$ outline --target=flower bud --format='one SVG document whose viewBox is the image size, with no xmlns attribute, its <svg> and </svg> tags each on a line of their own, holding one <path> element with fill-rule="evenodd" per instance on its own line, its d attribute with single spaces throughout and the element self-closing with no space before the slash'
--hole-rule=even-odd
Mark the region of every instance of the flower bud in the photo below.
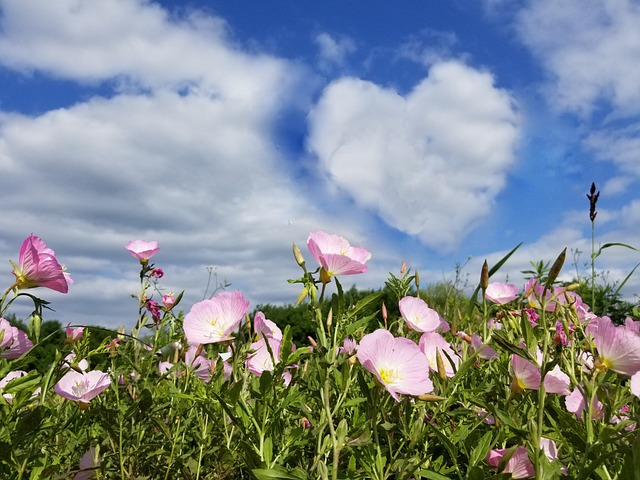
<svg viewBox="0 0 640 480">
<path fill-rule="evenodd" d="M 440 352 L 440 349 L 436 349 L 436 362 L 437 366 L 438 374 L 442 380 L 446 380 L 447 377 L 445 368 L 444 361 Z"/>
<path fill-rule="evenodd" d="M 300 250 L 294 242 L 293 244 L 293 254 L 297 264 L 304 269 L 305 265 L 305 261 L 303 256 Z"/>
<path fill-rule="evenodd" d="M 420 285 L 420 280 L 419 275 L 417 270 L 416 269 L 415 275 L 415 279 L 414 279 L 416 287 L 417 288 L 419 289 Z"/>
<path fill-rule="evenodd" d="M 565 260 L 566 254 L 566 246 L 561 253 L 557 258 L 549 271 L 547 282 L 547 286 L 551 285 L 555 281 L 559 274 L 561 270 Z"/>
<path fill-rule="evenodd" d="M 445 399 L 445 397 L 438 396 L 433 394 L 421 394 L 423 395 L 418 395 L 418 399 L 429 402 L 446 400 Z"/>
<path fill-rule="evenodd" d="M 480 281 L 480 286 L 484 294 L 489 284 L 489 273 L 488 264 L 486 260 L 485 260 L 482 267 Z"/>
<path fill-rule="evenodd" d="M 295 306 L 297 306 L 301 304 L 306 298 L 308 295 L 308 290 L 307 286 L 305 286 L 300 293 L 295 303 Z"/>
</svg>

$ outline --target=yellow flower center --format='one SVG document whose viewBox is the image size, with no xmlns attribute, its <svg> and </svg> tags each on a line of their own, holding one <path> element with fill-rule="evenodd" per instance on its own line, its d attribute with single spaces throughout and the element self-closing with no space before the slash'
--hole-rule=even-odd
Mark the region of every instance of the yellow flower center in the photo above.
<svg viewBox="0 0 640 480">
<path fill-rule="evenodd" d="M 392 368 L 382 368 L 379 373 L 381 378 L 385 384 L 391 384 L 397 380 L 399 376 L 397 370 Z"/>
</svg>

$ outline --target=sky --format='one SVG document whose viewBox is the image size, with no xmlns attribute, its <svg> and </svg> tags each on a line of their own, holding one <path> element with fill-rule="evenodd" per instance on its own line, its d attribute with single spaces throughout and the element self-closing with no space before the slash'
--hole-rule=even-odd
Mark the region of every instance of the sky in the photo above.
<svg viewBox="0 0 640 480">
<path fill-rule="evenodd" d="M 9 260 L 16 261 L 22 241 L 31 233 L 43 238 L 75 281 L 67 295 L 42 289 L 32 292 L 53 303 L 44 318 L 64 323 L 132 327 L 136 321 L 139 265 L 123 246 L 131 239 L 156 240 L 161 246 L 152 263 L 164 270 L 160 293 L 186 291 L 180 307 L 186 311 L 213 291 L 207 284 L 224 283 L 242 291 L 252 305 L 294 303 L 299 287 L 286 281 L 301 276 L 290 249 L 295 241 L 313 268 L 314 261 L 305 246 L 309 232 L 324 230 L 372 252 L 368 273 L 342 279 L 343 287 L 381 288 L 390 272 L 398 275 L 402 262 L 420 274 L 422 286 L 443 281 L 475 287 L 483 260 L 493 265 L 518 244 L 522 245 L 492 280 L 520 283 L 531 261 L 552 261 L 567 246 L 564 278 L 589 275 L 592 231 L 586 194 L 594 181 L 601 192 L 595 226 L 595 246 L 615 241 L 640 248 L 640 4 L 637 0 L 438 1 L 326 0 L 322 2 L 242 0 L 100 0 L 0 0 L 0 259 L 7 259 L 0 280 L 8 287 L 13 281 Z M 640 260 L 640 252 L 613 246 L 596 259 L 597 270 L 610 282 L 624 278 Z M 634 274 L 622 292 L 631 300 L 640 289 L 640 273 Z M 22 297 L 11 306 L 17 316 L 28 316 L 32 306 Z"/>
</svg>

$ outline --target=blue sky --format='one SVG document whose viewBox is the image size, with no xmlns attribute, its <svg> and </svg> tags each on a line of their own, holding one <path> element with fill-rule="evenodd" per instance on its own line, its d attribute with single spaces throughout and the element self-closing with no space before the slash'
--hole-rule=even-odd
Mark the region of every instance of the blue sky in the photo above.
<svg viewBox="0 0 640 480">
<path fill-rule="evenodd" d="M 521 281 L 519 274 L 533 260 L 553 260 L 562 249 L 580 250 L 579 271 L 590 255 L 587 191 L 594 180 L 601 191 L 596 242 L 623 242 L 640 248 L 640 88 L 640 3 L 631 0 L 501 1 L 388 2 L 359 0 L 322 2 L 83 0 L 0 0 L 0 187 L 3 193 L 0 257 L 15 260 L 22 240 L 33 231 L 54 249 L 76 282 L 67 296 L 41 291 L 57 311 L 50 315 L 64 322 L 131 326 L 134 321 L 137 266 L 123 246 L 130 239 L 158 240 L 161 250 L 154 262 L 165 270 L 164 291 L 186 291 L 183 309 L 203 298 L 209 266 L 256 304 L 294 302 L 298 291 L 285 281 L 299 274 L 290 254 L 292 241 L 303 248 L 309 231 L 337 233 L 373 252 L 369 273 L 343 281 L 346 286 L 380 288 L 389 272 L 397 273 L 403 260 L 420 272 L 423 283 L 454 280 L 455 265 L 464 264 L 462 279 L 474 284 L 484 258 L 493 264 L 518 243 L 524 244 L 495 280 Z M 610 248 L 597 261 L 610 280 L 624 277 L 639 260 L 638 252 Z M 624 291 L 631 298 L 640 288 L 637 274 Z M 9 262 L 0 279 L 12 283 Z M 28 304 L 16 304 L 17 314 L 28 314 Z M 571 253 L 564 274 L 574 274 Z"/>
</svg>

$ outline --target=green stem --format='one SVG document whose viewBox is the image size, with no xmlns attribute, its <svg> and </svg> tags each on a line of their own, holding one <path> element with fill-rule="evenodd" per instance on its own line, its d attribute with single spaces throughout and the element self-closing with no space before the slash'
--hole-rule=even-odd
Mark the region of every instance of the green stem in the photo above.
<svg viewBox="0 0 640 480">
<path fill-rule="evenodd" d="M 321 391 L 321 395 L 325 412 L 328 418 L 327 418 L 330 434 L 332 440 L 333 452 L 332 477 L 335 480 L 339 479 L 338 478 L 340 447 L 338 444 L 336 432 L 333 423 L 333 418 L 329 403 L 329 380 L 328 377 L 325 381 L 323 390 Z"/>
<path fill-rule="evenodd" d="M 591 259 L 591 303 L 590 308 L 591 306 L 591 311 L 595 311 L 595 258 L 596 254 L 595 249 L 595 223 L 593 220 L 591 223 L 591 252 L 592 250 Z"/>
</svg>

